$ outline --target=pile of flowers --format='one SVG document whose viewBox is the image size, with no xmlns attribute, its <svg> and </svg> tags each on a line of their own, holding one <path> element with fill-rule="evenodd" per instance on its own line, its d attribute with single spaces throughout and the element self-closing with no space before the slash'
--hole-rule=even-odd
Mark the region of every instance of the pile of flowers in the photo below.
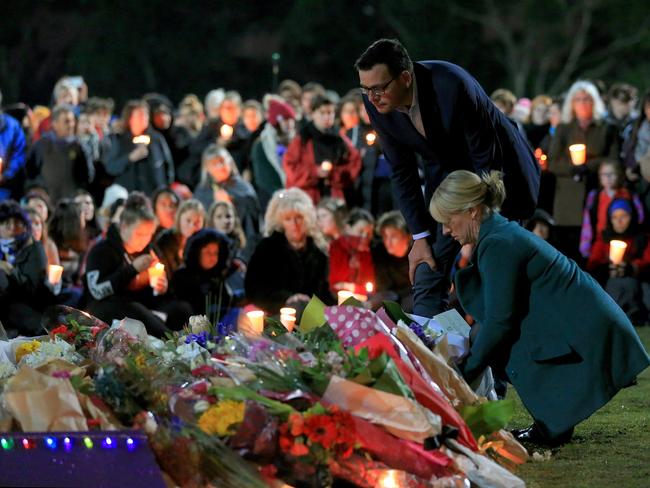
<svg viewBox="0 0 650 488">
<path fill-rule="evenodd" d="M 525 460 L 525 450 L 501 430 L 507 418 L 499 415 L 499 405 L 475 396 L 458 375 L 442 360 L 435 364 L 425 356 L 438 354 L 435 342 L 424 331 L 399 325 L 399 319 L 346 305 L 326 308 L 314 298 L 299 327 L 291 333 L 276 321 L 268 320 L 263 335 L 237 332 L 236 323 L 210 323 L 206 317 L 191 317 L 187 327 L 162 341 L 148 336 L 142 325 L 128 320 L 109 328 L 90 317 L 80 321 L 79 313 L 58 318 L 47 337 L 18 344 L 14 363 L 0 362 L 0 386 L 5 385 L 5 394 L 17 393 L 11 377 L 30 367 L 59 380 L 55 386 L 77 391 L 78 401 L 62 394 L 59 398 L 93 406 L 81 409 L 87 428 L 117 429 L 136 428 L 146 431 L 161 468 L 179 485 L 211 485 L 223 487 L 310 486 L 330 486 L 336 478 L 361 487 L 383 486 L 383 476 L 399 477 L 401 485 L 426 488 L 464 486 L 471 481 L 480 486 L 524 486 L 519 479 L 498 464 L 511 467 Z M 485 405 L 492 405 L 487 416 L 482 414 Z"/>
</svg>

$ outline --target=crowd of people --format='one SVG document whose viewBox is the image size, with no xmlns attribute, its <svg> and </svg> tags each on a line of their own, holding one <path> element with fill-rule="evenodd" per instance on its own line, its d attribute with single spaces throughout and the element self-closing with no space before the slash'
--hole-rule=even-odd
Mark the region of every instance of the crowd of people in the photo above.
<svg viewBox="0 0 650 488">
<path fill-rule="evenodd" d="M 203 100 L 191 93 L 175 104 L 162 94 L 151 93 L 125 104 L 118 118 L 111 98 L 89 97 L 89 88 L 79 76 L 65 76 L 55 84 L 50 107 L 0 102 L 0 290 L 0 320 L 11 334 L 35 335 L 42 332 L 42 314 L 46 308 L 59 303 L 83 309 L 107 322 L 127 316 L 143 321 L 150 333 L 157 335 L 180 328 L 191 314 L 207 314 L 218 319 L 250 303 L 274 316 L 284 305 L 302 309 L 313 294 L 330 305 L 343 290 L 367 296 L 374 307 L 387 299 L 399 302 L 407 312 L 413 309 L 408 257 L 413 239 L 405 220 L 396 207 L 391 189 L 391 165 L 382 150 L 382 142 L 370 125 L 359 88 L 342 96 L 313 81 L 302 86 L 288 79 L 261 100 L 243 100 L 237 91 L 211 90 Z M 491 95 L 492 100 L 528 140 L 542 169 L 539 208 L 526 227 L 564 253 L 593 275 L 638 326 L 648 322 L 650 306 L 650 249 L 646 217 L 650 203 L 650 93 L 639 101 L 636 88 L 619 82 L 606 89 L 600 82 L 576 81 L 561 98 L 539 95 L 530 100 L 500 88 Z M 622 262 L 613 264 L 608 254 L 611 240 L 622 240 L 628 245 Z M 577 143 L 586 145 L 585 164 L 574 164 L 569 147 Z M 468 252 L 465 248 L 454 264 L 459 270 L 466 264 Z M 63 267 L 61 278 L 51 270 Z"/>
</svg>

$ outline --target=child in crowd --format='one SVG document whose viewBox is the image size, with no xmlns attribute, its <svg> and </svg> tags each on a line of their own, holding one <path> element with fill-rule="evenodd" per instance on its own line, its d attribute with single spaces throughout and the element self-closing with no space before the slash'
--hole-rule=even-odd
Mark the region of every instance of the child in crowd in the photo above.
<svg viewBox="0 0 650 488">
<path fill-rule="evenodd" d="M 390 300 L 399 302 L 403 310 L 411 313 L 413 304 L 409 274 L 408 254 L 412 241 L 411 235 L 408 230 L 405 220 L 399 211 L 390 211 L 379 217 L 377 224 L 377 232 L 381 238 L 381 241 L 372 246 L 372 258 L 375 268 L 375 301 L 379 303 L 383 300 Z"/>
<path fill-rule="evenodd" d="M 623 198 L 614 199 L 608 209 L 608 220 L 607 225 L 600 238 L 594 244 L 587 265 L 587 270 L 602 284 L 605 289 L 625 312 L 635 325 L 642 325 L 648 321 L 648 312 L 650 308 L 650 286 L 648 282 L 650 267 L 650 248 L 647 235 L 639 226 L 634 204 L 631 200 Z M 624 241 L 627 245 L 622 262 L 618 265 L 610 262 L 610 247 L 613 240 Z"/>
<path fill-rule="evenodd" d="M 154 211 L 158 221 L 158 227 L 155 234 L 157 238 L 163 230 L 173 228 L 176 213 L 180 202 L 180 200 L 176 193 L 169 187 L 162 187 L 155 192 L 152 197 L 152 203 Z"/>
<path fill-rule="evenodd" d="M 155 245 L 158 256 L 165 266 L 169 279 L 182 263 L 185 244 L 190 237 L 204 226 L 205 215 L 205 211 L 202 205 L 198 200 L 191 199 L 185 201 L 180 205 L 176 214 L 173 227 L 162 232 L 157 239 Z"/>
<path fill-rule="evenodd" d="M 234 298 L 227 283 L 227 278 L 234 270 L 229 264 L 229 245 L 228 238 L 222 233 L 212 229 L 201 229 L 190 237 L 185 248 L 184 263 L 174 274 L 172 280 L 172 287 L 178 297 L 190 303 L 194 314 L 205 314 L 209 317 L 224 317 L 235 304 Z"/>
<path fill-rule="evenodd" d="M 608 208 L 613 200 L 623 198 L 633 201 L 638 219 L 638 223 L 642 224 L 644 220 L 644 214 L 643 207 L 637 195 L 631 193 L 625 186 L 625 178 L 622 167 L 618 162 L 607 159 L 600 163 L 598 170 L 600 189 L 589 192 L 584 208 L 580 242 L 580 251 L 583 257 L 588 258 L 593 244 L 601 235 L 608 223 Z"/>
</svg>

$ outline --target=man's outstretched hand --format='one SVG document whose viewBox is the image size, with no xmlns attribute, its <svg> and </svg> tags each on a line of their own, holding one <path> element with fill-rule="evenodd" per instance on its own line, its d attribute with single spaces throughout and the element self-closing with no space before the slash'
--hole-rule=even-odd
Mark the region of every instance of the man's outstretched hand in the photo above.
<svg viewBox="0 0 650 488">
<path fill-rule="evenodd" d="M 408 256 L 409 262 L 409 277 L 412 284 L 414 284 L 415 276 L 415 272 L 418 266 L 422 263 L 426 263 L 430 266 L 432 270 L 436 268 L 436 264 L 432 254 L 430 245 L 425 238 L 415 240 Z"/>
</svg>

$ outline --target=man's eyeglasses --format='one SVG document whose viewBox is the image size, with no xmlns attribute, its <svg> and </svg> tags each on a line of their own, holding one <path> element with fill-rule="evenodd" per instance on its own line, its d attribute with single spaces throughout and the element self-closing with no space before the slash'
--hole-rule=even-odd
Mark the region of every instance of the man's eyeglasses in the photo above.
<svg viewBox="0 0 650 488">
<path fill-rule="evenodd" d="M 361 86 L 361 90 L 362 94 L 370 96 L 377 98 L 383 96 L 388 86 L 398 77 L 394 77 L 382 86 L 369 88 Z"/>
</svg>

